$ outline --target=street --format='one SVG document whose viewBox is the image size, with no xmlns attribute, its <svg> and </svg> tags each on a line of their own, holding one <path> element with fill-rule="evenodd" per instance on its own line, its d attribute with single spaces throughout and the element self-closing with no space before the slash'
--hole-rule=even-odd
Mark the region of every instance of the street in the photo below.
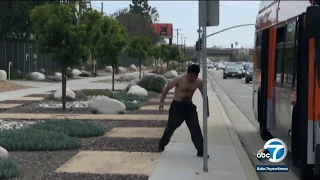
<svg viewBox="0 0 320 180">
<path fill-rule="evenodd" d="M 256 155 L 257 151 L 262 148 L 265 142 L 260 138 L 259 129 L 259 125 L 254 116 L 252 108 L 252 82 L 246 85 L 244 78 L 240 79 L 222 79 L 222 70 L 218 71 L 216 70 L 208 69 L 208 78 L 212 86 L 214 91 L 218 97 L 221 102 L 237 133 L 240 139 L 242 144 L 246 151 L 253 165 L 262 165 L 262 163 L 257 160 Z M 292 167 L 292 161 L 289 152 L 285 161 L 278 164 L 288 165 L 291 171 L 287 173 L 258 173 L 259 179 L 262 180 L 276 180 L 284 178 L 292 180 L 299 180 L 297 168 Z"/>
</svg>

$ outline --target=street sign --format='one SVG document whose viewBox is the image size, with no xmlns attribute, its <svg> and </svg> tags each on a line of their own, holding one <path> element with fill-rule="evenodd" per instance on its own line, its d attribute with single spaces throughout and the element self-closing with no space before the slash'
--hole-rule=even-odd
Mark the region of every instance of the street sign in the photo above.
<svg viewBox="0 0 320 180">
<path fill-rule="evenodd" d="M 204 26 L 208 27 L 215 26 L 219 26 L 219 14 L 220 5 L 219 0 L 199 0 L 199 26 L 204 27 Z M 202 12 L 204 12 L 204 8 L 206 8 L 205 13 Z M 205 15 L 206 17 L 206 18 L 204 17 Z"/>
</svg>

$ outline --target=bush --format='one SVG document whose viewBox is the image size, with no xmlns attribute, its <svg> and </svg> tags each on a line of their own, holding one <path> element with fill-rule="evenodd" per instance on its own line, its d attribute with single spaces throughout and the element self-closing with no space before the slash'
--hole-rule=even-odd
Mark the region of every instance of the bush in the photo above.
<svg viewBox="0 0 320 180">
<path fill-rule="evenodd" d="M 0 146 L 1 146 L 9 151 L 51 151 L 69 149 L 76 149 L 81 145 L 77 138 L 71 137 L 63 133 L 53 132 L 55 131 L 49 131 L 39 130 L 35 128 L 24 128 L 22 129 L 8 130 L 4 130 L 0 131 Z"/>
<path fill-rule="evenodd" d="M 29 79 L 30 79 L 30 76 L 27 74 L 23 73 L 20 71 L 16 69 L 14 69 L 14 71 L 13 69 L 11 73 L 10 71 L 10 78 L 14 80 Z"/>
<path fill-rule="evenodd" d="M 126 110 L 137 110 L 141 108 L 141 105 L 137 103 L 129 102 L 122 102 L 125 104 L 126 108 Z"/>
<path fill-rule="evenodd" d="M 83 73 L 78 76 L 82 77 L 90 77 L 90 74 L 84 73 Z"/>
<path fill-rule="evenodd" d="M 68 136 L 75 137 L 83 138 L 88 137 L 95 137 L 100 136 L 104 134 L 104 130 L 101 128 L 91 123 L 72 120 L 48 120 L 50 121 L 45 121 L 35 124 L 31 125 L 30 128 L 34 128 L 34 129 L 50 131 L 67 134 Z"/>
<path fill-rule="evenodd" d="M 15 177 L 17 177 L 19 175 L 19 171 L 18 166 L 16 162 L 8 159 L 0 159 L 0 179 L 9 179 Z"/>
<path fill-rule="evenodd" d="M 138 85 L 144 88 L 148 91 L 153 91 L 157 93 L 161 93 L 163 89 L 167 82 L 166 79 L 160 76 L 144 76 L 138 83 Z"/>
<path fill-rule="evenodd" d="M 128 101 L 131 102 L 135 100 L 138 101 L 146 101 L 149 99 L 143 96 L 141 96 L 130 94 L 126 94 L 128 93 L 124 91 L 120 91 L 118 92 L 113 92 L 108 95 L 109 98 L 117 99 L 118 100 L 124 102 Z"/>
<path fill-rule="evenodd" d="M 67 74 L 66 75 L 69 79 L 73 78 L 72 70 L 67 70 Z"/>
</svg>

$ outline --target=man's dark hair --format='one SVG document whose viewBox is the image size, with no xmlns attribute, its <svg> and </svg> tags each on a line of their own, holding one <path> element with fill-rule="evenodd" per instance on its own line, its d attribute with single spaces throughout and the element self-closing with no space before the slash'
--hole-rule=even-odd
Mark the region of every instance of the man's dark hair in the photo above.
<svg viewBox="0 0 320 180">
<path fill-rule="evenodd" d="M 200 71 L 200 69 L 199 65 L 195 64 L 191 64 L 193 65 L 189 65 L 188 68 L 187 72 L 190 73 L 194 73 L 198 75 Z"/>
</svg>

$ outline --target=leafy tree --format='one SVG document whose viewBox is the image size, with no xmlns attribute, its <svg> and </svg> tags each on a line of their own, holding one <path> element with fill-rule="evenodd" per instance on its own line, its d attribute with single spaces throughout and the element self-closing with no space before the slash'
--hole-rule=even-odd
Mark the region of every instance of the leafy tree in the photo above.
<svg viewBox="0 0 320 180">
<path fill-rule="evenodd" d="M 125 26 L 128 32 L 128 36 L 131 38 L 135 37 L 136 36 L 145 36 L 151 39 L 153 44 L 156 44 L 159 40 L 159 36 L 155 33 L 153 29 L 148 23 L 144 17 L 144 16 L 145 15 L 131 12 L 129 12 L 128 8 L 124 8 L 124 9 L 119 10 L 110 16 L 116 19 L 124 26 Z"/>
<path fill-rule="evenodd" d="M 152 43 L 150 39 L 146 37 L 141 36 L 137 36 L 137 37 L 132 38 L 129 44 L 128 53 L 129 57 L 133 58 L 137 58 L 139 61 L 139 72 L 140 72 L 139 76 L 141 79 L 141 61 L 142 59 L 146 60 L 148 57 L 152 56 L 152 51 L 151 46 L 152 48 Z"/>
<path fill-rule="evenodd" d="M 88 56 L 89 48 L 86 43 L 88 42 L 87 37 L 87 25 L 82 23 L 78 24 L 76 14 L 80 14 L 77 10 L 75 3 L 63 4 L 47 4 L 42 6 L 38 6 L 30 12 L 30 18 L 32 22 L 34 31 L 37 37 L 37 42 L 40 52 L 50 54 L 53 60 L 58 62 L 60 64 L 62 76 L 62 89 L 63 109 L 65 109 L 66 97 L 66 81 L 67 67 L 77 65 L 79 64 Z"/>
<path fill-rule="evenodd" d="M 148 0 L 132 0 L 132 4 L 129 5 L 130 10 L 129 11 L 134 14 L 138 14 L 142 15 L 148 25 L 150 25 L 153 23 L 154 23 L 158 22 L 159 18 L 159 14 L 156 8 L 157 7 L 152 7 L 148 4 Z"/>
<path fill-rule="evenodd" d="M 166 44 L 162 44 L 161 47 L 161 58 L 164 59 L 162 60 L 166 62 L 167 66 L 168 69 L 169 60 L 170 62 L 171 49 L 170 45 Z"/>
<path fill-rule="evenodd" d="M 85 24 L 86 24 L 86 29 L 87 35 L 86 37 L 87 43 L 85 43 L 89 45 L 90 52 L 92 59 L 97 59 L 97 44 L 101 37 L 101 27 L 103 20 L 103 16 L 99 11 L 89 8 L 85 8 L 82 15 L 80 17 L 82 23 Z"/>
<path fill-rule="evenodd" d="M 107 16 L 103 17 L 103 22 L 101 28 L 101 35 L 100 39 L 97 44 L 97 54 L 99 58 L 104 64 L 111 65 L 113 69 L 112 78 L 112 90 L 114 90 L 114 78 L 115 68 L 120 62 L 120 57 L 125 50 L 128 44 L 129 40 L 125 27 L 120 24 L 117 20 Z"/>
<path fill-rule="evenodd" d="M 158 71 L 158 64 L 160 64 L 159 62 L 161 58 L 162 54 L 161 53 L 162 48 L 161 50 L 161 46 L 155 45 L 152 47 L 152 55 L 155 59 L 155 63 Z"/>
</svg>

